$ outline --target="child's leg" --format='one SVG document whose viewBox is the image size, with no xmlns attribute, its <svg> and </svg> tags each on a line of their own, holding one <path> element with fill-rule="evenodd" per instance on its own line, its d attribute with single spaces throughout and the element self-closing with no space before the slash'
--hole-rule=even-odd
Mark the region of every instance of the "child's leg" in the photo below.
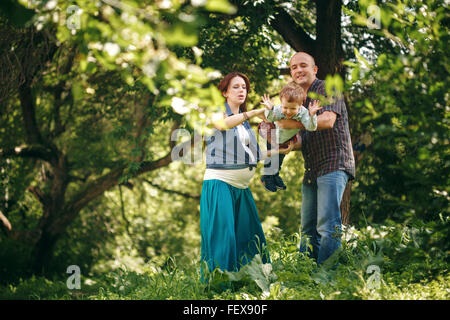
<svg viewBox="0 0 450 320">
<path fill-rule="evenodd" d="M 258 126 L 258 132 L 260 136 L 266 139 L 267 152 L 271 150 L 275 147 L 272 144 L 273 139 L 276 137 L 276 128 L 274 123 L 266 122 L 261 122 Z M 279 169 L 279 158 L 277 154 L 271 156 L 266 158 L 264 162 L 263 175 L 266 176 L 272 176 L 278 173 Z"/>
<path fill-rule="evenodd" d="M 278 155 L 274 155 L 266 158 L 264 162 L 264 166 L 261 181 L 264 186 L 268 191 L 272 192 L 276 192 L 278 188 L 275 183 L 275 176 L 279 169 L 279 159 Z M 271 142 L 273 141 L 272 138 L 276 136 L 276 128 L 274 123 L 266 122 L 261 122 L 258 126 L 258 132 L 260 136 L 266 139 L 267 152 L 273 149 Z"/>
<path fill-rule="evenodd" d="M 282 164 L 284 159 L 286 155 L 284 154 L 279 154 L 279 165 L 277 175 L 281 170 Z"/>
<path fill-rule="evenodd" d="M 264 186 L 268 191 L 272 192 L 276 192 L 278 188 L 275 182 L 275 175 L 277 171 L 278 167 L 275 167 L 277 162 L 278 162 L 278 158 L 277 155 L 266 158 L 264 163 L 263 174 L 261 178 L 261 181 Z M 272 147 L 269 141 L 267 141 L 267 150 L 271 150 L 273 148 Z"/>
<path fill-rule="evenodd" d="M 281 177 L 280 178 L 279 173 L 281 170 L 282 164 L 285 157 L 285 154 L 279 154 L 278 159 L 279 163 L 278 170 L 274 176 L 274 181 L 277 188 L 285 190 L 287 188 Z M 288 147 L 291 139 L 294 144 L 297 140 L 295 135 L 294 137 L 285 142 L 278 147 L 282 148 L 286 148 Z"/>
<path fill-rule="evenodd" d="M 275 154 L 265 159 L 264 166 L 263 175 L 276 175 L 278 172 L 280 168 L 280 158 L 282 162 L 281 154 Z M 267 149 L 268 151 L 273 149 L 272 145 L 268 140 L 266 144 L 267 145 Z"/>
<path fill-rule="evenodd" d="M 284 190 L 287 188 L 282 179 L 279 175 L 279 171 L 280 172 L 283 160 L 284 160 L 285 154 L 279 154 L 279 165 L 277 173 L 274 176 L 274 182 L 277 188 Z"/>
</svg>

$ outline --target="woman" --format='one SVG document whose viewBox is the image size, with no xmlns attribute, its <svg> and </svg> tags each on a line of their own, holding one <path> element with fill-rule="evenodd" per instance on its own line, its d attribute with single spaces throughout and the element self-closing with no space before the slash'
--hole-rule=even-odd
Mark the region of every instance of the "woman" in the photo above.
<svg viewBox="0 0 450 320">
<path fill-rule="evenodd" d="M 248 120 L 256 116 L 264 118 L 264 108 L 248 111 L 246 105 L 250 84 L 248 78 L 242 73 L 234 72 L 225 76 L 217 86 L 226 99 L 225 112 L 221 118 L 213 122 L 215 129 L 214 134 L 208 138 L 207 143 L 206 167 L 202 189 L 200 204 L 201 249 L 201 270 L 203 279 L 204 262 L 206 262 L 211 273 L 217 267 L 222 270 L 237 271 L 257 254 L 261 253 L 263 262 L 270 262 L 268 254 L 264 249 L 266 245 L 266 241 L 252 194 L 249 188 L 250 181 L 254 174 L 257 163 L 261 158 L 261 152 L 257 143 L 255 135 L 249 124 Z M 289 148 L 278 151 L 288 153 L 292 148 L 292 144 Z"/>
</svg>

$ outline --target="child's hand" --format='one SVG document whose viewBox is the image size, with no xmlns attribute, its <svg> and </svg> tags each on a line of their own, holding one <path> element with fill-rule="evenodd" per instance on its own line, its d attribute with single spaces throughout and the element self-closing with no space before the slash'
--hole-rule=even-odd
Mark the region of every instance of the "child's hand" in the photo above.
<svg viewBox="0 0 450 320">
<path fill-rule="evenodd" d="M 310 102 L 308 110 L 310 115 L 311 116 L 315 115 L 318 111 L 322 109 L 322 107 L 320 107 L 320 101 L 318 100 L 314 100 Z"/>
<path fill-rule="evenodd" d="M 265 96 L 263 96 L 261 104 L 264 104 L 265 105 L 267 109 L 272 110 L 273 108 L 273 104 L 271 100 L 269 95 L 265 94 L 263 95 Z"/>
</svg>

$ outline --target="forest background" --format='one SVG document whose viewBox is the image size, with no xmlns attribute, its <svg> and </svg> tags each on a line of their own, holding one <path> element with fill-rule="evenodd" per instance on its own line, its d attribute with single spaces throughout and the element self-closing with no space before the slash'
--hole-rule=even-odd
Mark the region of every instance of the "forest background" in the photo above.
<svg viewBox="0 0 450 320">
<path fill-rule="evenodd" d="M 6 0 L 0 4 L 0 245 L 0 298 L 107 299 L 111 298 L 152 299 L 270 298 L 279 299 L 448 299 L 450 294 L 448 270 L 449 238 L 449 153 L 448 32 L 449 20 L 448 1 L 382 0 L 337 1 L 225 0 L 96 1 Z M 236 286 L 225 291 L 199 281 L 200 255 L 199 203 L 204 167 L 204 138 L 207 133 L 206 122 L 224 101 L 216 87 L 221 76 L 236 70 L 247 74 L 252 84 L 249 100 L 249 108 L 258 108 L 263 93 L 275 96 L 288 80 L 287 63 L 295 51 L 308 51 L 316 58 L 320 79 L 326 79 L 328 95 L 343 93 L 347 103 L 358 177 L 347 186 L 342 206 L 344 226 L 343 247 L 334 258 L 340 261 L 338 269 L 319 267 L 298 252 L 303 161 L 301 152 L 290 152 L 282 170 L 288 190 L 270 194 L 259 184 L 260 166 L 250 186 L 266 232 L 273 261 L 270 271 L 256 263 L 239 275 L 227 275 Z M 67 279 L 77 269 L 82 283 L 71 288 Z"/>
</svg>

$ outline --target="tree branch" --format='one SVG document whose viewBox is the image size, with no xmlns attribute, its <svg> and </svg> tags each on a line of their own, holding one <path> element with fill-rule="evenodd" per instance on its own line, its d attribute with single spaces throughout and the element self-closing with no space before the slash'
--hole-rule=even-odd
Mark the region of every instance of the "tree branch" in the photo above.
<svg viewBox="0 0 450 320">
<path fill-rule="evenodd" d="M 278 7 L 274 14 L 274 19 L 270 21 L 270 25 L 276 30 L 291 47 L 297 51 L 304 51 L 314 55 L 315 47 L 315 40 L 310 37 L 294 20 L 284 9 Z"/>
<path fill-rule="evenodd" d="M 31 193 L 36 197 L 39 202 L 45 206 L 47 203 L 46 195 L 43 192 L 40 188 L 34 186 L 30 186 L 28 189 L 30 192 Z"/>
<path fill-rule="evenodd" d="M 13 230 L 12 229 L 12 227 L 9 221 L 6 217 L 6 215 L 5 217 L 1 211 L 0 212 L 0 220 L 3 224 L 5 228 L 9 231 Z"/>
<path fill-rule="evenodd" d="M 127 168 L 126 164 L 119 165 L 108 173 L 98 178 L 87 185 L 78 192 L 61 210 L 64 214 L 59 216 L 52 222 L 48 230 L 54 234 L 58 234 L 64 230 L 67 226 L 89 202 L 102 195 L 106 191 L 119 184 L 119 181 Z M 142 161 L 140 167 L 134 174 L 134 176 L 138 176 L 144 173 L 155 170 L 168 165 L 173 161 L 172 156 L 171 150 L 168 154 L 154 161 Z M 176 121 L 171 129 L 174 130 L 179 127 L 179 122 Z M 188 142 L 193 145 L 194 141 L 194 137 Z M 168 144 L 172 147 L 172 143 Z"/>
<path fill-rule="evenodd" d="M 172 161 L 171 152 L 157 160 L 153 161 L 147 161 L 141 162 L 141 166 L 138 170 L 136 174 L 136 176 L 147 172 L 152 171 L 165 166 L 169 165 Z"/>
<path fill-rule="evenodd" d="M 23 230 L 19 231 L 13 230 L 10 231 L 6 230 L 7 237 L 14 240 L 25 244 L 34 245 L 42 234 L 42 231 L 38 229 L 34 229 L 34 230 L 25 231 Z"/>
<path fill-rule="evenodd" d="M 6 149 L 0 149 L 0 157 L 5 158 L 12 157 L 35 158 L 43 160 L 50 162 L 53 156 L 52 151 L 48 149 L 41 145 L 34 145 L 26 146 L 28 145 L 24 145 Z"/>
<path fill-rule="evenodd" d="M 198 200 L 200 199 L 200 195 L 194 195 L 178 191 L 174 190 L 167 189 L 163 187 L 153 183 L 150 181 L 146 179 L 144 179 L 142 180 L 154 187 L 164 192 L 171 193 L 169 194 L 174 194 L 182 196 L 186 198 L 194 199 Z"/>
<path fill-rule="evenodd" d="M 126 168 L 126 165 L 122 165 L 92 182 L 75 195 L 70 202 L 67 203 L 62 210 L 65 214 L 60 216 L 55 219 L 49 229 L 54 234 L 59 234 L 69 224 L 88 203 L 101 195 L 106 191 L 117 185 Z M 171 153 L 155 161 L 148 161 L 142 162 L 141 168 L 137 172 L 135 176 L 166 166 L 172 162 Z"/>
</svg>

